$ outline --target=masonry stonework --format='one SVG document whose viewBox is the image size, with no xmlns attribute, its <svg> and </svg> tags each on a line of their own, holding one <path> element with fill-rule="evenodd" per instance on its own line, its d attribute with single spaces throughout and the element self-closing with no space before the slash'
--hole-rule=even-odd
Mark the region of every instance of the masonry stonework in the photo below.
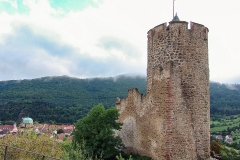
<svg viewBox="0 0 240 160">
<path fill-rule="evenodd" d="M 172 21 L 172 22 L 161 24 L 148 31 L 148 54 L 147 77 L 147 95 L 142 95 L 136 88 L 128 90 L 128 96 L 125 100 L 117 98 L 116 106 L 120 113 L 119 121 L 123 123 L 122 129 L 116 132 L 122 139 L 126 147 L 125 153 L 135 153 L 148 156 L 155 160 L 181 160 L 194 160 L 198 159 L 205 160 L 210 158 L 210 107 L 209 84 L 208 46 L 208 28 L 204 27 L 203 25 L 191 22 L 188 30 L 188 23 L 184 21 Z"/>
</svg>

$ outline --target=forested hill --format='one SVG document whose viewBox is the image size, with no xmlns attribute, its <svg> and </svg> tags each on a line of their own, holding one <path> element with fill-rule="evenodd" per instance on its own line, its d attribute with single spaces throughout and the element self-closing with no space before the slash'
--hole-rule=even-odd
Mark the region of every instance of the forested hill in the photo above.
<svg viewBox="0 0 240 160">
<path fill-rule="evenodd" d="M 212 82 L 210 84 L 210 102 L 211 114 L 229 115 L 240 114 L 240 84 L 223 84 Z"/>
<path fill-rule="evenodd" d="M 145 77 L 137 76 L 134 77 L 121 75 L 121 76 L 106 78 L 82 79 L 73 78 L 65 76 L 55 77 L 46 77 L 30 80 L 25 80 L 17 81 L 13 80 L 9 81 L 0 81 L 0 121 L 12 120 L 15 121 L 21 121 L 21 117 L 28 116 L 40 122 L 48 122 L 51 120 L 57 123 L 71 123 L 76 122 L 76 120 L 86 115 L 91 108 L 99 103 L 101 103 L 107 108 L 115 106 L 116 97 L 124 98 L 127 96 L 129 88 L 138 88 L 139 92 L 145 93 L 146 83 Z"/>
<path fill-rule="evenodd" d="M 78 119 L 86 115 L 91 108 L 99 103 L 101 103 L 107 108 L 115 105 L 116 97 L 125 98 L 129 88 L 137 88 L 141 93 L 145 94 L 146 90 L 146 78 L 140 76 L 132 77 L 124 75 L 110 78 L 80 79 L 65 76 L 55 77 L 46 77 L 30 80 L 24 80 L 18 81 L 14 80 L 8 81 L 0 81 L 0 120 L 2 122 L 11 120 L 20 122 L 22 117 L 28 116 L 34 119 L 34 121 L 44 122 L 67 123 L 74 123 Z M 215 113 L 228 115 L 231 114 L 240 114 L 240 85 L 227 85 L 213 82 L 210 84 L 211 102 L 211 114 Z"/>
</svg>

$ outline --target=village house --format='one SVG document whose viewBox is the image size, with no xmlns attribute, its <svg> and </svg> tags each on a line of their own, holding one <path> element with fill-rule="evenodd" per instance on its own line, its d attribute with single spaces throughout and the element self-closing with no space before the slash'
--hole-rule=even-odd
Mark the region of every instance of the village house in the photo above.
<svg viewBox="0 0 240 160">
<path fill-rule="evenodd" d="M 61 125 L 61 128 L 64 132 L 64 134 L 70 136 L 74 129 L 75 129 L 74 125 Z"/>
<path fill-rule="evenodd" d="M 223 136 L 221 135 L 216 135 L 215 139 L 216 137 L 216 140 L 220 140 L 223 141 Z"/>
<path fill-rule="evenodd" d="M 23 117 L 22 123 L 20 125 L 21 128 L 29 128 L 33 127 L 33 119 L 29 117 L 25 117 L 24 119 Z"/>
<path fill-rule="evenodd" d="M 61 134 L 57 134 L 57 140 L 60 142 L 64 140 L 65 137 L 66 139 L 67 140 L 71 142 L 72 142 L 72 136 L 69 136 L 63 133 L 59 133 Z"/>
<path fill-rule="evenodd" d="M 233 143 L 233 139 L 231 135 L 226 135 L 225 140 L 226 143 L 232 144 Z"/>
<path fill-rule="evenodd" d="M 59 128 L 59 126 L 58 125 L 44 124 L 35 124 L 33 128 L 34 131 L 39 134 L 47 133 L 51 134 L 54 133 L 55 130 Z"/>
<path fill-rule="evenodd" d="M 35 124 L 33 128 L 34 131 L 38 134 L 47 134 L 45 133 L 52 134 L 57 134 L 57 130 L 60 129 L 62 129 L 64 134 L 64 136 L 70 136 L 74 129 L 75 129 L 74 125 L 59 125 L 43 124 Z"/>
<path fill-rule="evenodd" d="M 0 128 L 0 134 L 13 133 L 17 133 L 18 130 L 16 126 L 16 123 L 12 125 L 1 125 Z"/>
</svg>

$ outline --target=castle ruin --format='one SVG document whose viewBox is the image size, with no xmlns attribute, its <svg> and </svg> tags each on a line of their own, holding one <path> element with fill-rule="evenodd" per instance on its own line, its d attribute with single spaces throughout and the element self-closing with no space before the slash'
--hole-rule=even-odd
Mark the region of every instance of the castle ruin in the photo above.
<svg viewBox="0 0 240 160">
<path fill-rule="evenodd" d="M 139 93 L 137 89 L 129 89 L 127 99 L 121 99 L 117 98 L 116 107 L 120 113 L 119 121 L 123 123 L 122 129 L 116 133 L 121 137 L 126 147 L 125 153 L 134 153 L 148 156 L 155 160 L 194 160 L 198 159 L 205 160 L 210 158 L 210 105 L 209 82 L 208 47 L 208 28 L 200 24 L 190 22 L 190 29 L 188 29 L 188 22 L 181 21 L 175 16 L 173 20 L 169 24 L 165 23 L 159 25 L 148 31 L 148 53 L 147 76 L 147 91 L 146 95 Z"/>
</svg>

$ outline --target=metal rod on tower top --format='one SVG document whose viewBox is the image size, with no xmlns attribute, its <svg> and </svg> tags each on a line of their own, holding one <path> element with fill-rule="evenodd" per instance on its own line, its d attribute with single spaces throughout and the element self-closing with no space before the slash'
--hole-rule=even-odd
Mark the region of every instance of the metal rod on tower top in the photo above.
<svg viewBox="0 0 240 160">
<path fill-rule="evenodd" d="M 174 17 L 174 1 L 176 0 L 173 0 L 173 19 Z"/>
</svg>

